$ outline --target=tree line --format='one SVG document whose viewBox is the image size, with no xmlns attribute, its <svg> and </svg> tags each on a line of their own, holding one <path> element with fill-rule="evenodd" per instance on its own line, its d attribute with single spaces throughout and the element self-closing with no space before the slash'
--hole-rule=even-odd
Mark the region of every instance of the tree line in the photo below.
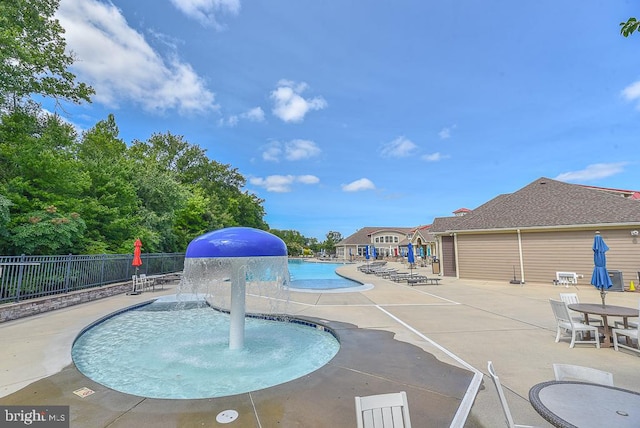
<svg viewBox="0 0 640 428">
<path fill-rule="evenodd" d="M 311 255 L 324 250 L 329 254 L 342 238 L 338 232 L 329 232 L 325 241 L 309 238 L 294 230 L 271 230 L 265 220 L 264 200 L 243 189 L 247 180 L 237 169 L 208 158 L 204 149 L 169 132 L 155 134 L 145 141 L 135 140 L 128 145 L 121 139 L 114 116 L 110 115 L 79 136 L 74 128 L 56 115 L 42 113 L 37 105 L 27 103 L 0 114 L 0 254 L 8 255 L 130 253 L 136 238 L 141 238 L 145 252 L 182 252 L 195 236 L 224 227 L 246 226 L 270 231 L 285 241 L 291 256 Z"/>
<path fill-rule="evenodd" d="M 0 116 L 0 254 L 89 254 L 130 252 L 135 238 L 141 238 L 146 252 L 183 252 L 192 238 L 208 231 L 231 226 L 247 226 L 267 230 L 268 226 L 264 220 L 263 200 L 243 189 L 246 180 L 235 168 L 208 159 L 204 150 L 171 133 L 155 134 L 145 141 L 135 140 L 128 146 L 120 137 L 115 119 L 111 114 L 78 137 L 74 128 L 55 115 L 43 114 L 39 109 L 20 106 Z"/>
<path fill-rule="evenodd" d="M 208 158 L 204 149 L 171 132 L 154 134 L 146 140 L 135 140 L 128 144 L 121 139 L 115 117 L 110 115 L 79 135 L 75 128 L 56 114 L 46 113 L 34 99 L 34 95 L 75 103 L 91 102 L 94 89 L 76 78 L 69 70 L 74 61 L 72 54 L 67 53 L 63 28 L 54 17 L 60 0 L 3 0 L 0 4 L 0 255 L 13 255 L 126 253 L 132 251 L 134 239 L 141 238 L 145 252 L 182 252 L 193 238 L 208 231 L 231 226 L 244 226 L 270 230 L 265 220 L 264 200 L 245 190 L 246 178 L 233 167 Z M 331 252 L 340 235 L 330 231 L 322 244 L 293 230 L 272 230 L 287 243 L 291 256 L 324 250 Z"/>
</svg>

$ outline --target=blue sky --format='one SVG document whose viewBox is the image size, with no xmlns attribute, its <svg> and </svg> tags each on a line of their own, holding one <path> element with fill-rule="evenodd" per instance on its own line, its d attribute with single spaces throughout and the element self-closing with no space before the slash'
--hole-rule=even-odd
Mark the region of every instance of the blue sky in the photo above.
<svg viewBox="0 0 640 428">
<path fill-rule="evenodd" d="M 619 35 L 619 22 L 640 14 L 631 1 L 609 2 L 484 0 L 447 2 L 426 0 L 282 0 L 260 1 L 232 0 L 61 0 L 57 16 L 66 30 L 67 43 L 77 59 L 72 71 L 97 90 L 91 105 L 64 105 L 63 116 L 82 131 L 113 112 L 125 142 L 148 139 L 153 133 L 172 132 L 205 149 L 210 158 L 238 169 L 247 179 L 247 189 L 265 200 L 266 220 L 272 228 L 297 230 L 306 236 L 324 240 L 327 231 L 338 231 L 345 237 L 365 226 L 419 226 L 463 207 L 473 209 L 500 194 L 513 192 L 542 176 L 580 184 L 639 190 L 638 138 L 640 127 L 640 35 L 625 38 Z"/>
</svg>

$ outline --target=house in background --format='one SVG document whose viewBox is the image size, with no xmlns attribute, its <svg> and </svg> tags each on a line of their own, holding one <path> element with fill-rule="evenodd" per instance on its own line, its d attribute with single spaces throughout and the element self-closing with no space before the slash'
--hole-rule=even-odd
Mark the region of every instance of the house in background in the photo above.
<svg viewBox="0 0 640 428">
<path fill-rule="evenodd" d="M 336 258 L 344 260 L 351 260 L 364 258 L 366 253 L 366 247 L 372 245 L 376 247 L 377 254 L 381 257 L 397 256 L 400 252 L 400 243 L 407 240 L 415 228 L 401 227 L 365 227 L 360 229 L 355 233 L 336 244 Z"/>
<path fill-rule="evenodd" d="M 401 247 L 404 247 L 406 253 L 407 244 L 411 242 L 414 249 L 414 252 L 417 257 L 422 257 L 426 258 L 435 255 L 437 251 L 435 238 L 430 231 L 431 225 L 423 225 L 425 226 L 420 226 L 412 230 L 409 238 L 405 241 L 401 243 Z"/>
<path fill-rule="evenodd" d="M 366 253 L 366 246 L 374 246 L 379 258 L 390 257 L 396 257 L 407 254 L 408 244 L 413 244 L 415 258 L 435 255 L 437 251 L 435 238 L 430 232 L 431 225 L 426 225 L 412 228 L 402 227 L 365 227 L 339 242 L 336 246 L 336 258 L 346 260 L 352 260 L 364 257 Z"/>
<path fill-rule="evenodd" d="M 566 183 L 546 178 L 541 178 L 513 193 L 500 195 L 462 216 L 435 218 L 430 229 L 436 240 L 443 275 L 467 279 L 507 281 L 514 279 L 525 282 L 551 283 L 557 272 L 576 272 L 579 276 L 579 283 L 589 284 L 593 267 L 593 237 L 598 230 L 611 250 L 607 252 L 607 269 L 620 272 L 626 287 L 631 280 L 636 281 L 640 266 L 640 201 L 639 192 L 615 189 L 607 189 Z"/>
</svg>

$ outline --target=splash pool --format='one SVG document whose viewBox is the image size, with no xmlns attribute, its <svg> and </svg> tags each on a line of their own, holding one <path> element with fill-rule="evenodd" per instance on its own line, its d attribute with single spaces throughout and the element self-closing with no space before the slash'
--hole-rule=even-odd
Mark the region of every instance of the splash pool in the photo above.
<svg viewBox="0 0 640 428">
<path fill-rule="evenodd" d="M 229 315 L 212 309 L 205 302 L 181 303 L 159 301 L 114 315 L 86 329 L 76 340 L 72 349 L 73 362 L 82 373 L 96 382 L 121 392 L 151 398 L 187 399 L 221 397 L 265 388 L 289 381 L 309 373 L 326 364 L 338 352 L 339 343 L 332 333 L 322 327 L 308 323 L 286 322 L 250 317 L 246 318 L 245 347 L 239 350 L 230 350 L 228 345 Z"/>
</svg>

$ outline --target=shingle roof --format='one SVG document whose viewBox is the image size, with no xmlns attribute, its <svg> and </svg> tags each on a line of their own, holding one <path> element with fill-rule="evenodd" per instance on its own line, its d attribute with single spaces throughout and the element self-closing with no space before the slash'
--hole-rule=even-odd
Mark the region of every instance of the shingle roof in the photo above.
<svg viewBox="0 0 640 428">
<path fill-rule="evenodd" d="M 640 201 L 627 198 L 602 190 L 558 181 L 542 177 L 514 193 L 501 195 L 482 205 L 463 217 L 451 218 L 438 218 L 433 221 L 432 232 L 491 229 L 504 229 L 530 227 L 619 224 L 625 223 L 640 224 Z"/>
<path fill-rule="evenodd" d="M 415 228 L 395 227 L 363 227 L 353 234 L 345 238 L 335 245 L 341 246 L 344 245 L 366 245 L 371 243 L 370 235 L 378 231 L 387 230 L 396 232 L 404 234 L 408 233 Z"/>
<path fill-rule="evenodd" d="M 453 216 L 451 217 L 442 217 L 434 218 L 433 222 L 431 226 L 430 231 L 432 234 L 445 232 L 446 231 L 455 229 L 457 224 L 464 218 L 460 216 Z M 463 217 L 469 216 L 468 214 Z"/>
</svg>

